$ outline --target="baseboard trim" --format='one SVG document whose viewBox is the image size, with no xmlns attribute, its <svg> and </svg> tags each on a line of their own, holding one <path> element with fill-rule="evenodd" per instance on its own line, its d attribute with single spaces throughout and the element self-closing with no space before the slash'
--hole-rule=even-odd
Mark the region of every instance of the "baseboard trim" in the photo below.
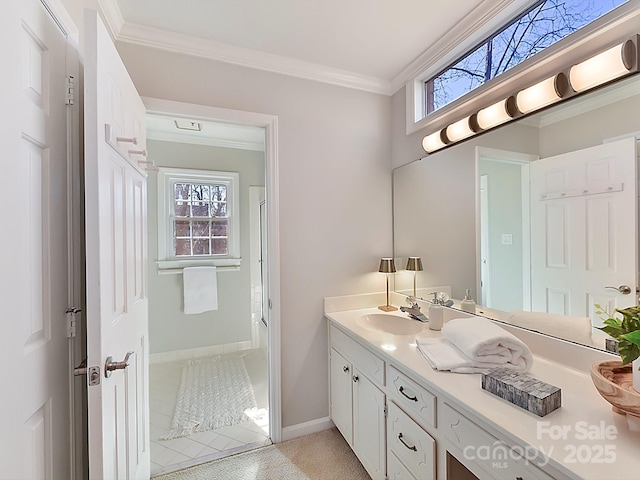
<svg viewBox="0 0 640 480">
<path fill-rule="evenodd" d="M 185 360 L 189 360 L 237 352 L 253 348 L 251 341 L 239 342 L 187 349 L 165 352 L 151 353 L 149 356 L 149 363 L 154 364 Z"/>
<path fill-rule="evenodd" d="M 306 435 L 326 430 L 334 427 L 334 424 L 330 417 L 325 417 L 298 424 L 282 428 L 281 441 L 284 441 L 300 437 Z"/>
</svg>

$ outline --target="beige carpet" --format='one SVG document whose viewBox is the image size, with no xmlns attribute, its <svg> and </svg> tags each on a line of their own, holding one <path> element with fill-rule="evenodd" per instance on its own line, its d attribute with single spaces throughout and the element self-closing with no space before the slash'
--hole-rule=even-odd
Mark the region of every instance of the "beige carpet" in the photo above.
<svg viewBox="0 0 640 480">
<path fill-rule="evenodd" d="M 154 477 L 154 480 L 355 480 L 371 480 L 368 475 L 336 428 L 243 453 L 179 471 Z"/>
</svg>

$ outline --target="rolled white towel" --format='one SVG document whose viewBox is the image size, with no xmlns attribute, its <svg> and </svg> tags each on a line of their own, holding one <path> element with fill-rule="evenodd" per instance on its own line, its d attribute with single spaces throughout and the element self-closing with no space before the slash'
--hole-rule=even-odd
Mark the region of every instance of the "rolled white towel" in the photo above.
<svg viewBox="0 0 640 480">
<path fill-rule="evenodd" d="M 513 335 L 486 318 L 478 317 L 454 319 L 446 323 L 442 330 L 442 336 L 473 361 L 486 364 L 509 367 L 522 372 L 529 371 L 534 361 L 530 350 L 523 342 Z"/>
<path fill-rule="evenodd" d="M 592 325 L 591 320 L 587 317 L 580 317 L 540 312 L 514 311 L 508 315 L 507 322 L 511 324 L 568 340 L 588 345 L 593 345 L 592 334 Z"/>
</svg>

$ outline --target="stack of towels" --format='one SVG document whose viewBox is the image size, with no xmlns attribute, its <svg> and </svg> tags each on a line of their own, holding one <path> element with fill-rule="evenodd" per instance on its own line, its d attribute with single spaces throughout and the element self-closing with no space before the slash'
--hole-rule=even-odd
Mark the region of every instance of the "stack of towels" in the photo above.
<svg viewBox="0 0 640 480">
<path fill-rule="evenodd" d="M 446 323 L 441 332 L 444 338 L 432 339 L 417 339 L 417 347 L 434 369 L 443 370 L 459 373 L 483 373 L 495 367 L 507 367 L 519 372 L 528 372 L 533 364 L 533 358 L 530 350 L 523 342 L 513 335 L 486 318 L 472 317 L 454 319 Z"/>
</svg>

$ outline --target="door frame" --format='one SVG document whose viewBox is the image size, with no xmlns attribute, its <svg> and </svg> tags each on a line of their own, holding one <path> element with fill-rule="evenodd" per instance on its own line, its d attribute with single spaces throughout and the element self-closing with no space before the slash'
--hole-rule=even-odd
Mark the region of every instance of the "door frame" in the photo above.
<svg viewBox="0 0 640 480">
<path fill-rule="evenodd" d="M 521 169 L 523 236 L 523 260 L 522 264 L 523 272 L 523 306 L 525 310 L 531 307 L 531 271 L 530 258 L 531 254 L 530 235 L 530 200 L 529 167 L 530 163 L 538 160 L 541 156 L 485 147 L 475 147 L 475 173 L 476 197 L 476 291 L 481 293 L 481 274 L 480 270 L 481 246 L 480 197 L 481 193 L 480 176 L 480 163 L 483 158 L 520 165 Z"/>
<path fill-rule="evenodd" d="M 167 100 L 147 97 L 141 97 L 148 114 L 167 115 L 193 120 L 213 121 L 265 128 L 265 196 L 267 203 L 268 229 L 268 250 L 269 266 L 268 285 L 270 297 L 270 306 L 268 336 L 269 409 L 270 438 L 275 443 L 280 443 L 282 431 L 280 349 L 280 249 L 279 226 L 279 185 L 278 162 L 278 116 Z"/>
</svg>

